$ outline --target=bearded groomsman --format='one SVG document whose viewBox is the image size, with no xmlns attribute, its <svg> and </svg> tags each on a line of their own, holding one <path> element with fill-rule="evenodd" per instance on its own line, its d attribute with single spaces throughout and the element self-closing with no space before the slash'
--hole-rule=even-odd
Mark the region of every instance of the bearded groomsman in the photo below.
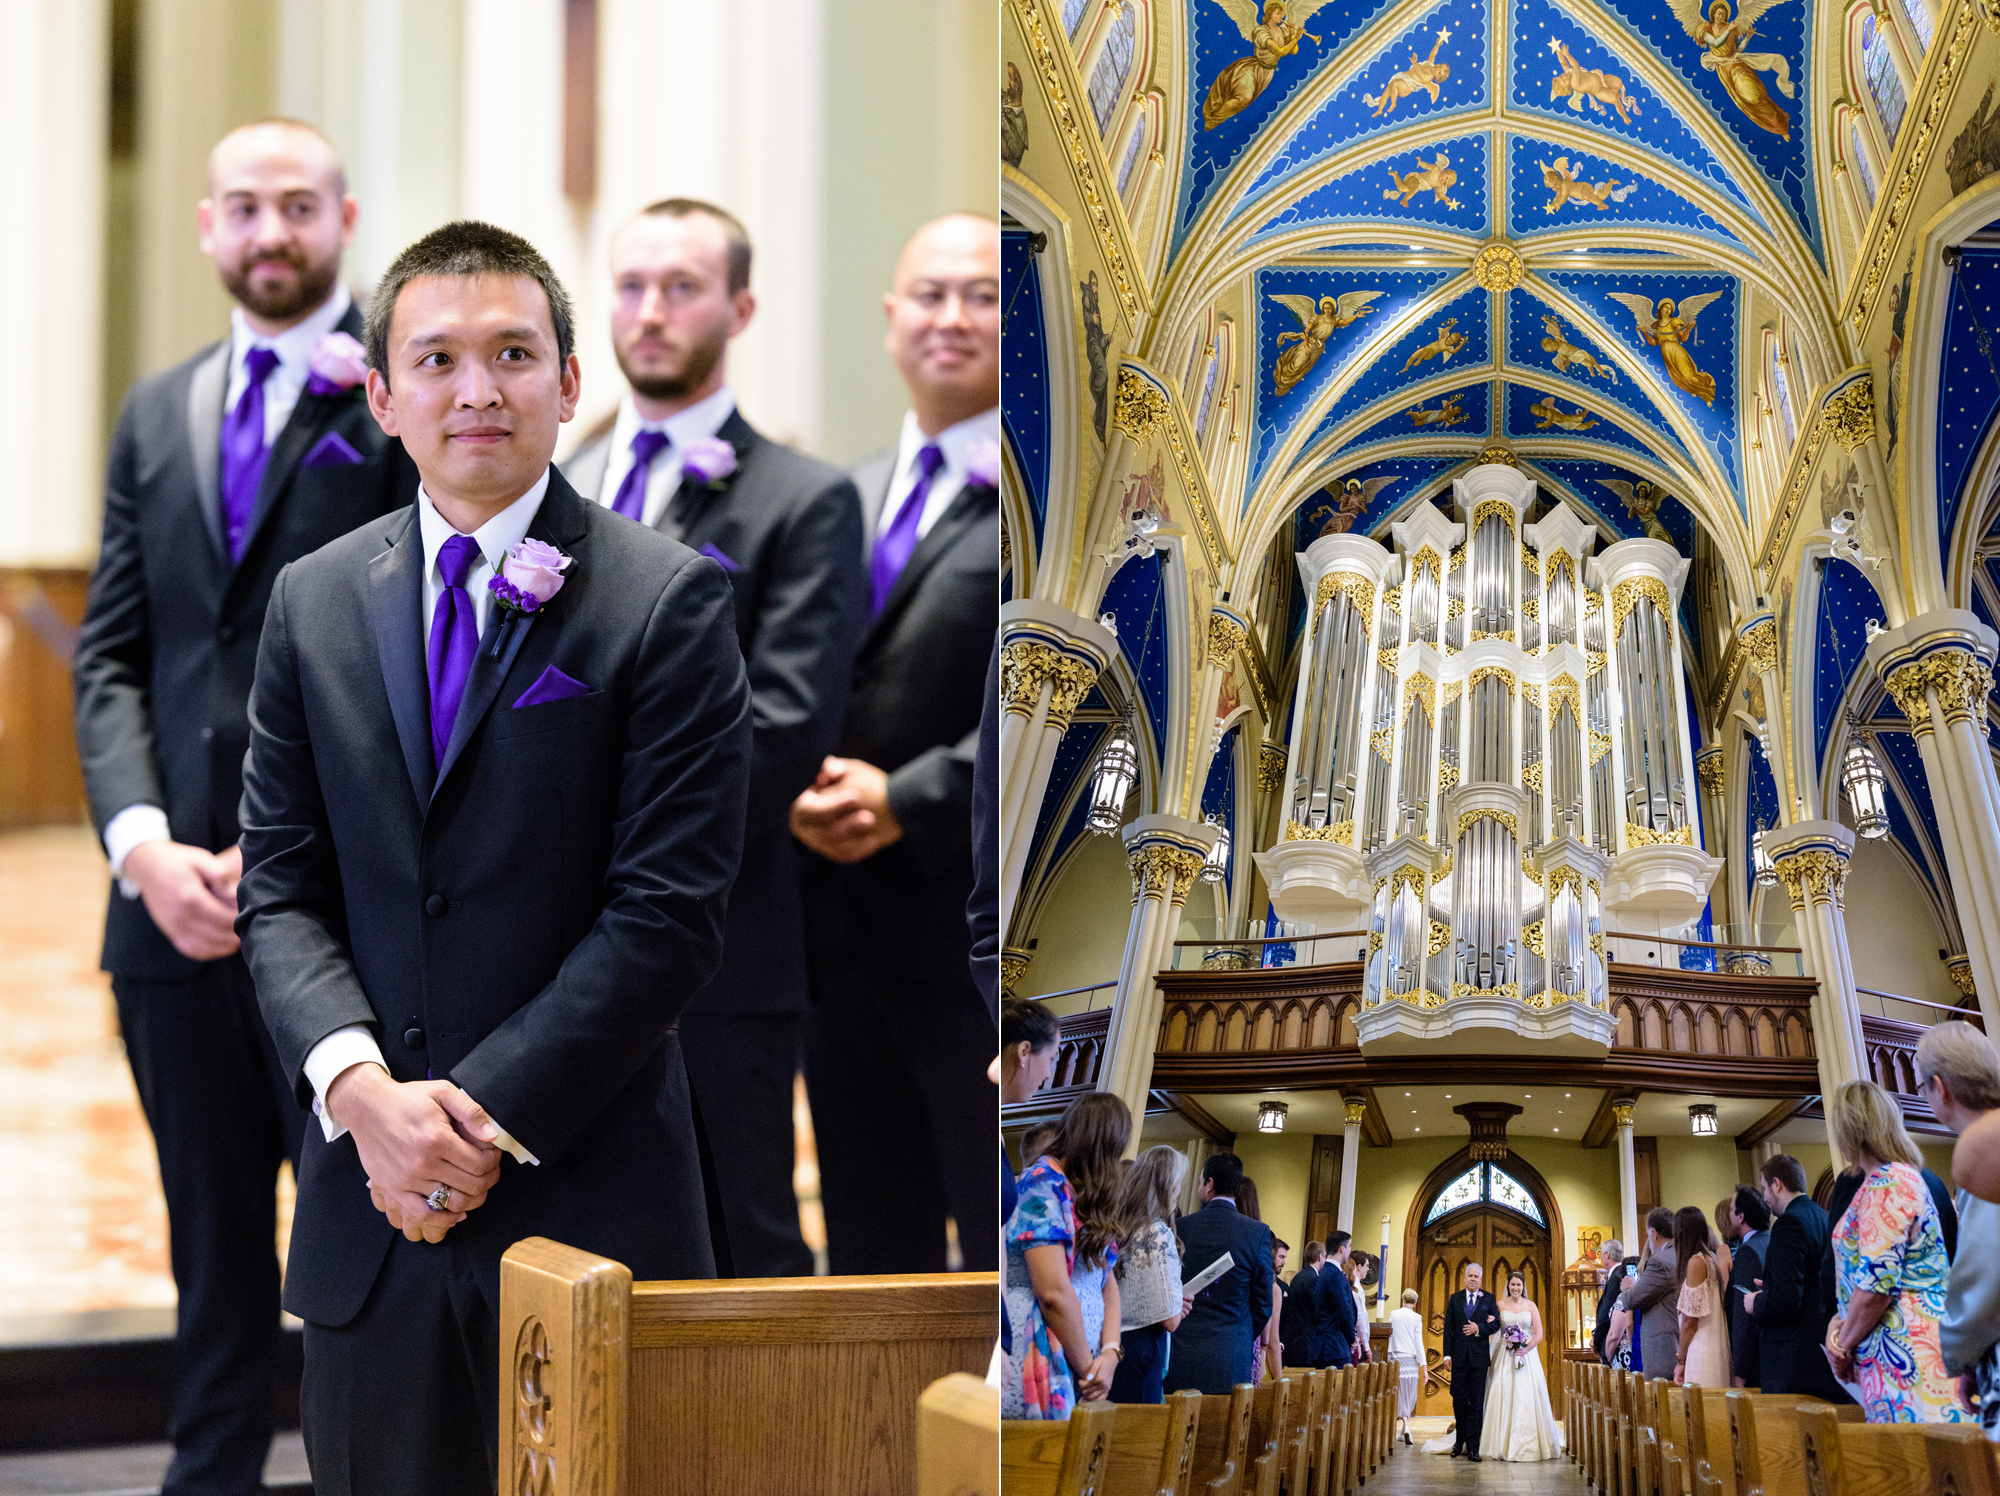
<svg viewBox="0 0 2000 1496">
<path fill-rule="evenodd" d="M 861 509 L 854 487 L 841 470 L 760 435 L 743 417 L 727 382 L 727 347 L 755 315 L 749 235 L 736 217 L 714 204 L 676 197 L 651 204 L 618 231 L 611 242 L 613 344 L 628 387 L 607 432 L 578 449 L 562 470 L 581 494 L 706 554 L 727 572 L 734 595 L 736 628 L 753 695 L 754 747 L 744 856 L 731 901 L 721 970 L 681 1020 L 681 1037 L 714 1163 L 732 1272 L 744 1276 L 810 1275 L 815 1264 L 800 1232 L 794 1184 L 793 1098 L 808 989 L 798 850 L 787 827 L 790 803 L 813 779 L 839 731 L 864 610 Z"/>
<path fill-rule="evenodd" d="M 129 1060 L 155 1141 L 169 1216 L 178 1306 L 168 1492 L 256 1492 L 270 1441 L 279 1326 L 274 1204 L 279 1162 L 297 1157 L 302 1116 L 277 1065 L 233 928 L 246 710 L 267 600 L 281 567 L 409 499 L 415 472 L 367 413 L 359 318 L 338 273 L 358 215 L 336 148 L 309 124 L 270 119 L 235 130 L 214 148 L 199 216 L 201 243 L 236 302 L 229 336 L 129 391 L 109 455 L 101 551 L 75 658 L 76 730 L 91 810 L 120 887 L 109 901 L 101 965 L 109 972 Z"/>
<path fill-rule="evenodd" d="M 832 1272 L 940 1271 L 946 1264 L 946 1217 L 953 1218 L 967 1269 L 996 1268 L 999 1223 L 989 1155 L 995 1095 L 985 1076 L 997 1035 L 968 968 L 967 900 L 974 886 L 974 857 L 995 857 L 995 847 L 971 845 L 972 783 L 987 664 L 998 622 L 999 231 L 992 219 L 957 213 L 923 226 L 905 247 L 885 301 L 888 346 L 911 401 L 897 445 L 863 462 L 854 473 L 870 527 L 866 563 L 871 605 L 840 742 L 792 810 L 792 830 L 814 854 L 806 872 L 815 1004 L 807 1061 Z"/>
</svg>

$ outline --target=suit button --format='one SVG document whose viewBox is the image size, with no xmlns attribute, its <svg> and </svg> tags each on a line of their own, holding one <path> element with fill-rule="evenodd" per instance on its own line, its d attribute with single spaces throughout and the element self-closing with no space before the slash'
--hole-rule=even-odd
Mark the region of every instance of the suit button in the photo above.
<svg viewBox="0 0 2000 1496">
<path fill-rule="evenodd" d="M 447 913 L 450 906 L 449 901 L 441 895 L 433 894 L 426 901 L 424 906 L 426 913 L 435 918 L 443 918 Z"/>
<path fill-rule="evenodd" d="M 214 731 L 212 727 L 203 727 L 200 731 L 200 737 L 203 742 L 211 742 L 214 736 Z"/>
<path fill-rule="evenodd" d="M 403 1039 L 405 1046 L 416 1051 L 425 1048 L 426 1038 L 424 1030 L 419 1027 L 411 1027 L 404 1032 Z"/>
<path fill-rule="evenodd" d="M 237 628 L 230 624 L 224 624 L 218 629 L 217 634 L 219 642 L 225 645 L 233 644 L 237 637 Z"/>
</svg>

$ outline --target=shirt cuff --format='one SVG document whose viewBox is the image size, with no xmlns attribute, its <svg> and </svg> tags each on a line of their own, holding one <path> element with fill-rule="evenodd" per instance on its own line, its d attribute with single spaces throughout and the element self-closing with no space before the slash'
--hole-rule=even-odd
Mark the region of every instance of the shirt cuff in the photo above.
<svg viewBox="0 0 2000 1496">
<path fill-rule="evenodd" d="M 111 871 L 118 879 L 121 894 L 128 899 L 139 897 L 139 887 L 123 876 L 124 861 L 132 849 L 147 842 L 172 840 L 167 816 L 161 807 L 146 803 L 136 803 L 126 807 L 113 816 L 106 826 L 103 839 Z"/>
<path fill-rule="evenodd" d="M 349 1130 L 336 1120 L 324 1104 L 327 1091 L 336 1079 L 355 1064 L 374 1063 L 388 1069 L 370 1024 L 354 1023 L 332 1031 L 315 1044 L 304 1059 L 303 1071 L 314 1092 L 313 1110 L 320 1122 L 326 1142 L 334 1142 Z"/>
</svg>

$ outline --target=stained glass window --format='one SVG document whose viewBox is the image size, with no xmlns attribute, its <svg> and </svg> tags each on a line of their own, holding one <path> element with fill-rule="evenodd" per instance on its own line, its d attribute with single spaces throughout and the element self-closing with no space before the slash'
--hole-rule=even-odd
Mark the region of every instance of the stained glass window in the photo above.
<svg viewBox="0 0 2000 1496">
<path fill-rule="evenodd" d="M 1906 95 L 1891 52 L 1891 46 L 1886 33 L 1871 14 L 1862 21 L 1862 58 L 1865 78 L 1876 107 L 1877 117 L 1889 146 L 1893 151 L 1907 107 Z"/>
<path fill-rule="evenodd" d="M 1545 1224 L 1543 1214 L 1531 1195 L 1517 1180 L 1496 1166 L 1489 1166 L 1490 1173 L 1488 1197 L 1492 1202 L 1513 1209 L 1539 1224 Z"/>
<path fill-rule="evenodd" d="M 1133 62 L 1136 38 L 1136 0 L 1127 0 L 1114 20 L 1104 49 L 1092 73 L 1088 88 L 1089 99 L 1101 137 L 1108 131 L 1112 116 L 1120 99 Z"/>
<path fill-rule="evenodd" d="M 1850 136 L 1848 157 L 1851 168 L 1860 183 L 1867 208 L 1872 212 L 1877 198 L 1877 185 L 1868 156 L 1864 147 L 1860 125 L 1858 120 L 1850 124 Z"/>
<path fill-rule="evenodd" d="M 1903 7 L 1923 51 L 1927 53 L 1933 39 L 1933 26 L 1932 19 L 1924 0 L 1903 0 Z"/>
<path fill-rule="evenodd" d="M 1785 436 L 1788 445 L 1796 439 L 1797 426 L 1785 368 L 1785 363 L 1774 355 L 1771 367 L 1775 394 Z"/>
<path fill-rule="evenodd" d="M 1434 1202 L 1425 1219 L 1426 1226 L 1440 1217 L 1461 1207 L 1476 1203 L 1482 1198 L 1485 1164 L 1473 1166 L 1443 1189 Z"/>
<path fill-rule="evenodd" d="M 1066 33 L 1074 40 L 1089 5 L 1089 0 L 1064 0 L 1064 25 Z"/>
<path fill-rule="evenodd" d="M 1198 441 L 1204 438 L 1213 400 L 1221 360 L 1219 355 L 1210 355 L 1198 407 L 1195 425 L 1195 434 Z"/>
<path fill-rule="evenodd" d="M 1121 198 L 1125 198 L 1128 186 L 1148 132 L 1148 118 L 1142 110 L 1133 129 L 1118 172 L 1117 190 Z"/>
</svg>

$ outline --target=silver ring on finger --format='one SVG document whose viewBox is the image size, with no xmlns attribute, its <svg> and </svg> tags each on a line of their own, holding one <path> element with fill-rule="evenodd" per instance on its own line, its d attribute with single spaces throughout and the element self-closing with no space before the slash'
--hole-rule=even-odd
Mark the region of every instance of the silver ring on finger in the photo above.
<svg viewBox="0 0 2000 1496">
<path fill-rule="evenodd" d="M 450 1209 L 451 1190 L 448 1185 L 441 1183 L 427 1198 L 427 1203 L 433 1211 L 444 1212 Z"/>
</svg>

